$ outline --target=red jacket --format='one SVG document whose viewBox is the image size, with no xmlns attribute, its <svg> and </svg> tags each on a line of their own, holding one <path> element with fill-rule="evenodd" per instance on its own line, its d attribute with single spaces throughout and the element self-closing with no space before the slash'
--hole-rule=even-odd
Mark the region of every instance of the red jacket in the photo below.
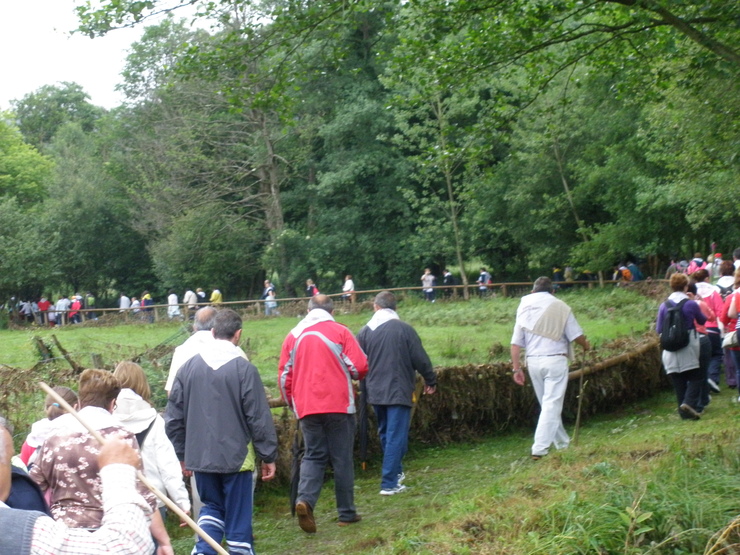
<svg viewBox="0 0 740 555">
<path fill-rule="evenodd" d="M 313 414 L 338 413 L 352 414 L 356 412 L 352 380 L 362 380 L 368 372 L 368 364 L 366 356 L 352 333 L 347 327 L 332 320 L 318 322 L 308 327 L 296 338 L 292 331 L 283 342 L 279 365 L 279 384 L 283 399 L 288 402 L 298 419 Z"/>
</svg>

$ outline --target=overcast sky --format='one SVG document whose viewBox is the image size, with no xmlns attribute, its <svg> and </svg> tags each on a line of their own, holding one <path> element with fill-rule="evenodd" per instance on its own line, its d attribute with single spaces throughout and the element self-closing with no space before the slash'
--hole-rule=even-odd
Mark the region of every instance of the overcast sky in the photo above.
<svg viewBox="0 0 740 555">
<path fill-rule="evenodd" d="M 77 22 L 74 12 L 75 0 L 0 0 L 0 111 L 9 109 L 11 100 L 20 98 L 44 85 L 66 81 L 79 83 L 90 96 L 92 103 L 107 108 L 111 108 L 120 104 L 123 97 L 113 90 L 120 80 L 119 76 L 124 64 L 128 47 L 140 38 L 143 28 L 115 30 L 104 37 L 92 39 L 79 35 L 69 36 L 70 31 L 76 28 Z"/>
</svg>

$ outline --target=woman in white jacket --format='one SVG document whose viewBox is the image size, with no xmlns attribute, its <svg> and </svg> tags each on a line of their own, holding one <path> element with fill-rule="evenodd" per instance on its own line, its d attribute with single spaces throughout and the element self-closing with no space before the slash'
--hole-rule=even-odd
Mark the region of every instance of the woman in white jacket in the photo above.
<svg viewBox="0 0 740 555">
<path fill-rule="evenodd" d="M 151 390 L 142 368 L 136 363 L 125 361 L 117 365 L 114 375 L 118 380 L 122 389 L 117 399 L 113 415 L 125 429 L 136 435 L 140 445 L 144 474 L 159 490 L 164 492 L 184 511 L 189 513 L 191 505 L 183 479 L 182 469 L 173 447 L 165 432 L 165 421 L 150 404 Z M 157 500 L 161 511 L 164 506 L 164 502 Z"/>
</svg>

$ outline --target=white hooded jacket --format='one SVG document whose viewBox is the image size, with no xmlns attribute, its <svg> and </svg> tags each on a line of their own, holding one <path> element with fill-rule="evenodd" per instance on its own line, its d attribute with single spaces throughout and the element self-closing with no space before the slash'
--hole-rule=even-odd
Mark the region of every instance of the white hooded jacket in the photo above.
<svg viewBox="0 0 740 555">
<path fill-rule="evenodd" d="M 113 413 L 114 418 L 127 430 L 133 434 L 137 434 L 151 427 L 140 448 L 145 476 L 161 491 L 165 493 L 182 509 L 186 512 L 190 510 L 190 503 L 183 479 L 181 467 L 173 446 L 166 434 L 164 420 L 151 405 L 131 389 L 123 388 L 119 394 L 116 402 L 117 406 Z M 158 505 L 163 507 L 164 503 L 158 499 Z"/>
</svg>

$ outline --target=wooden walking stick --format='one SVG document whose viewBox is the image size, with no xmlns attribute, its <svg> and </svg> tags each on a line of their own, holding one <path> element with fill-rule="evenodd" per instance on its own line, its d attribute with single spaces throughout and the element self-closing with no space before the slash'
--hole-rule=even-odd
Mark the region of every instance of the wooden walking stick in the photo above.
<svg viewBox="0 0 740 555">
<path fill-rule="evenodd" d="M 577 447 L 578 442 L 581 418 L 582 410 L 583 396 L 585 388 L 588 382 L 584 382 L 584 372 L 581 370 L 579 378 L 579 391 L 578 398 L 577 413 L 574 432 L 573 439 L 573 445 Z M 583 361 L 583 358 L 580 359 Z"/>
<path fill-rule="evenodd" d="M 581 373 L 579 381 L 579 389 L 577 411 L 573 440 L 573 445 L 577 447 L 578 443 L 582 409 L 582 405 L 584 389 L 587 382 L 584 382 L 584 377 Z"/>
<path fill-rule="evenodd" d="M 166 506 L 173 511 L 185 522 L 205 541 L 220 555 L 228 555 L 227 551 L 211 537 L 177 505 L 172 501 L 145 477 L 141 471 L 137 469 L 137 478 L 158 498 L 165 503 Z M 48 394 L 53 397 L 58 404 L 77 419 L 101 445 L 105 444 L 106 440 L 100 433 L 89 425 L 79 414 L 76 410 L 72 407 L 57 393 L 44 382 L 39 382 L 39 386 Z"/>
</svg>

